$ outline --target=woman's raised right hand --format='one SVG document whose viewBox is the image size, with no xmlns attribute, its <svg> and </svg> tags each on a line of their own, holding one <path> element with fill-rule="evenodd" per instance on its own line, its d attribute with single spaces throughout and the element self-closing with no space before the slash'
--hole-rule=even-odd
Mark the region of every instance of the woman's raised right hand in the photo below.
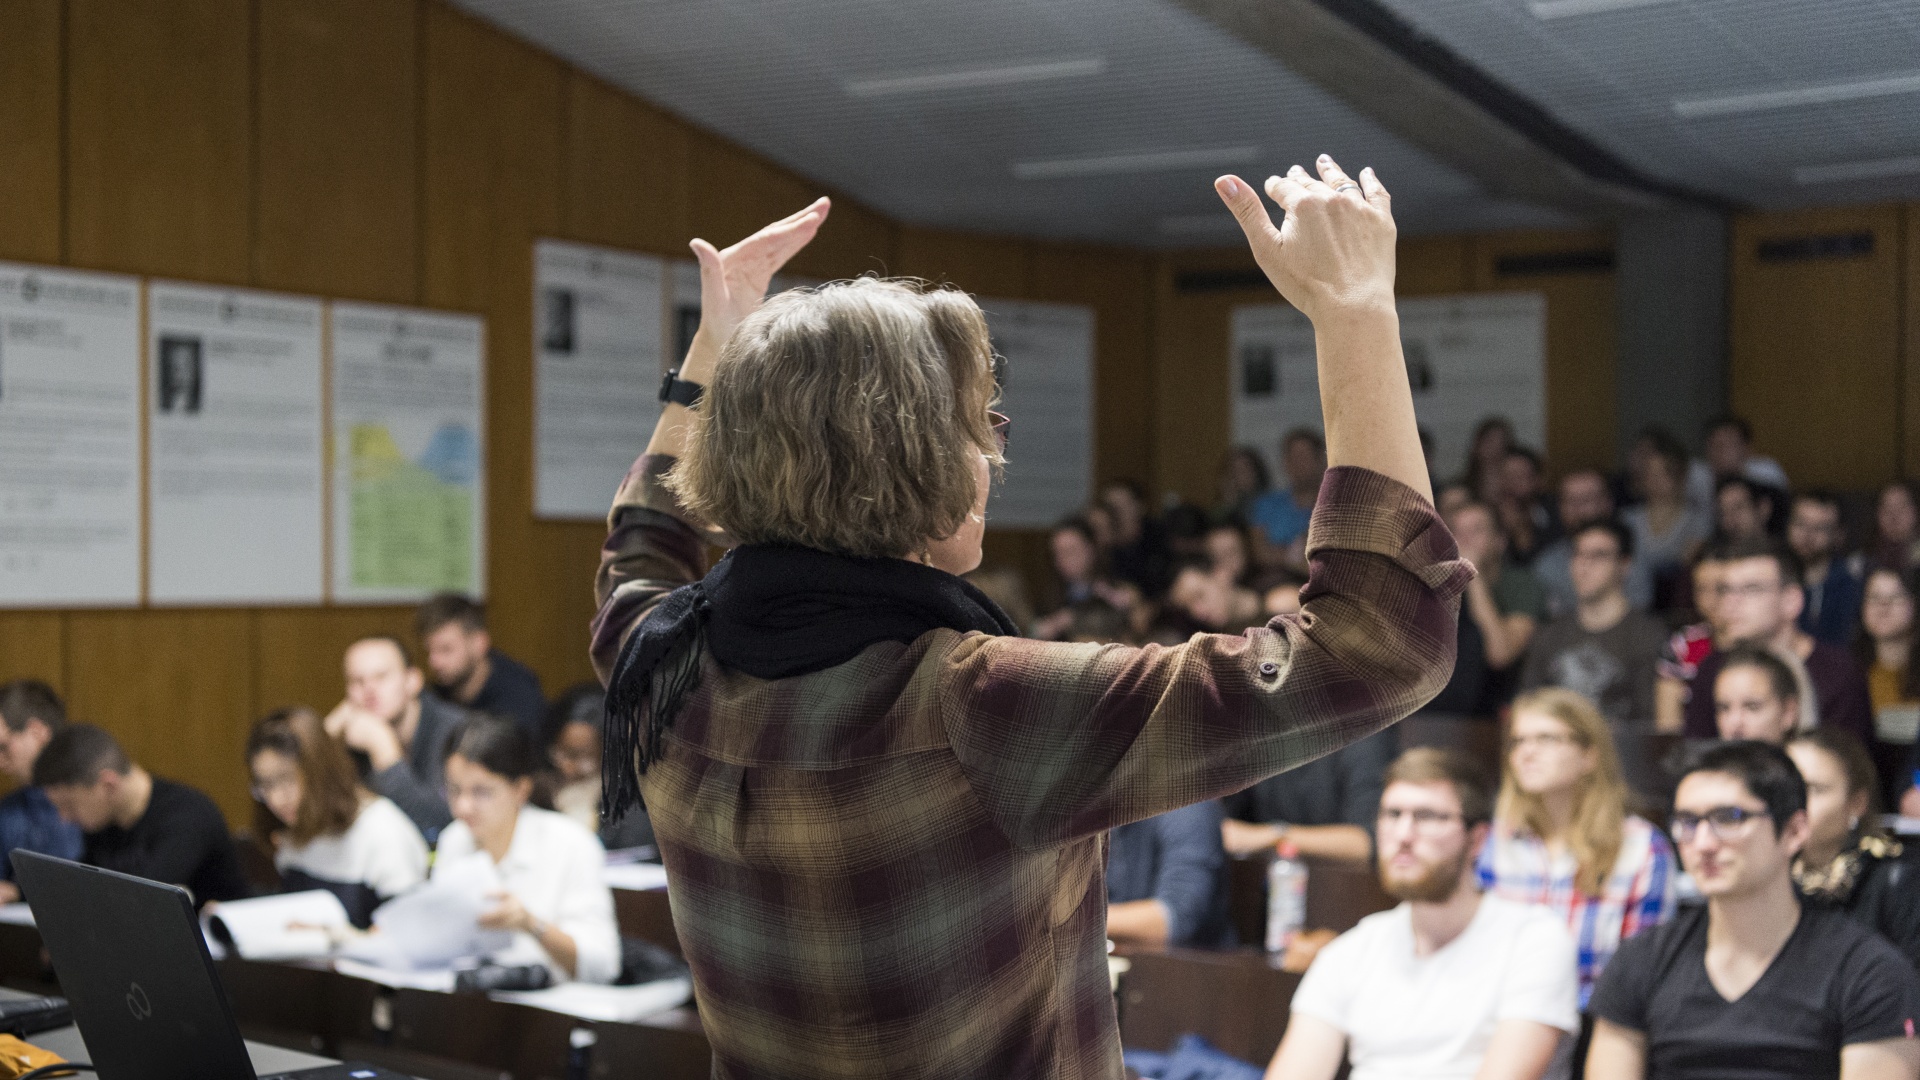
<svg viewBox="0 0 1920 1080">
<path fill-rule="evenodd" d="M 701 277 L 701 332 L 710 334 L 716 347 L 724 342 L 736 326 L 760 305 L 774 275 L 816 235 L 832 206 L 824 196 L 795 214 L 770 224 L 722 251 L 700 238 L 689 244 L 699 262 Z"/>
<path fill-rule="evenodd" d="M 1320 155 L 1317 180 L 1296 164 L 1285 175 L 1268 178 L 1265 191 L 1286 213 L 1277 228 L 1256 192 L 1238 176 L 1226 175 L 1215 181 L 1216 190 L 1240 223 L 1258 264 L 1283 297 L 1316 323 L 1344 312 L 1392 310 L 1396 235 L 1390 196 L 1370 167 L 1362 170 L 1357 181 L 1350 179 L 1328 155 Z"/>
</svg>

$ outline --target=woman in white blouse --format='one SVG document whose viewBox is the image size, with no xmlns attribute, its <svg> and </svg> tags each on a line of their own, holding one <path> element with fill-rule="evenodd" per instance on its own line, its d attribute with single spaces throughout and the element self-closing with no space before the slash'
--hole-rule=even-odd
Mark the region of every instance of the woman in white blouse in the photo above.
<svg viewBox="0 0 1920 1080">
<path fill-rule="evenodd" d="M 483 928 L 513 931 L 513 944 L 490 958 L 503 965 L 546 964 L 559 979 L 610 984 L 620 972 L 620 948 L 611 893 L 604 880 L 604 849 L 591 832 L 561 814 L 529 805 L 537 762 L 533 748 L 512 720 L 477 714 L 458 727 L 449 740 L 445 769 L 445 796 L 456 820 L 441 833 L 435 872 L 479 852 L 493 862 L 503 889 L 491 898 L 498 903 L 480 919 Z"/>
<path fill-rule="evenodd" d="M 320 716 L 308 708 L 281 708 L 256 722 L 249 736 L 245 753 L 255 801 L 256 834 L 271 841 L 284 892 L 323 888 L 337 895 L 353 924 L 365 929 L 376 906 L 419 885 L 427 876 L 428 849 L 418 829 L 394 803 L 361 787 L 352 761 L 343 745 L 326 735 Z"/>
</svg>

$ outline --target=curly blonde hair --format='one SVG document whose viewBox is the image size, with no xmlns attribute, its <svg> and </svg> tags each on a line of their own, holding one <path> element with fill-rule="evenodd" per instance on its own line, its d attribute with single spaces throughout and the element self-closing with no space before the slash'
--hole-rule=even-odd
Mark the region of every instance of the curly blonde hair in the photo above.
<svg viewBox="0 0 1920 1080">
<path fill-rule="evenodd" d="M 996 469 L 1002 464 L 987 413 L 997 394 L 986 318 L 967 294 L 907 280 L 866 277 L 776 295 L 740 324 L 726 342 L 690 431 L 685 454 L 664 479 L 684 507 L 742 543 L 785 543 L 860 557 L 909 557 L 960 529 L 976 500 L 975 455 L 984 455 Z"/>
</svg>

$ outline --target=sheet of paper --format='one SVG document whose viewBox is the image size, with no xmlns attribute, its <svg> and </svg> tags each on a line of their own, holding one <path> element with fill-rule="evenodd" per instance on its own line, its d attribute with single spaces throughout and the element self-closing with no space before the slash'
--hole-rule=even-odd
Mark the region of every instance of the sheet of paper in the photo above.
<svg viewBox="0 0 1920 1080">
<path fill-rule="evenodd" d="M 265 961 L 323 957 L 333 952 L 335 942 L 352 929 L 347 913 L 335 894 L 319 889 L 222 903 L 205 918 L 214 939 L 229 942 L 244 959 Z"/>
<path fill-rule="evenodd" d="M 1545 449 L 1545 297 L 1538 293 L 1489 293 L 1403 299 L 1398 302 L 1402 341 L 1418 419 L 1434 438 L 1436 468 L 1445 476 L 1462 466 L 1474 427 L 1486 416 L 1501 415 L 1511 421 L 1520 444 Z M 1236 307 L 1232 315 L 1233 441 L 1259 450 L 1273 475 L 1279 477 L 1279 442 L 1288 431 L 1300 426 L 1323 432 L 1312 325 L 1297 309 L 1281 304 Z"/>
<path fill-rule="evenodd" d="M 495 1000 L 526 1005 L 598 1022 L 629 1023 L 684 1005 L 692 996 L 692 984 L 688 978 L 673 978 L 632 986 L 610 986 L 568 982 L 537 991 L 494 991 L 487 996 Z"/>
<path fill-rule="evenodd" d="M 341 951 L 347 957 L 383 967 L 421 969 L 445 967 L 456 960 L 493 954 L 512 942 L 510 932 L 480 930 L 477 917 L 498 904 L 489 897 L 502 887 L 491 859 L 482 852 L 436 865 L 433 877 L 427 883 L 383 905 L 373 913 L 375 932 L 351 943 Z"/>
<path fill-rule="evenodd" d="M 316 604 L 323 599 L 322 302 L 316 299 L 170 282 L 148 284 L 149 599 L 156 604 Z"/>
<path fill-rule="evenodd" d="M 456 977 L 453 969 L 445 967 L 428 970 L 412 970 L 379 965 L 347 958 L 333 960 L 333 968 L 336 973 L 399 989 L 413 989 L 444 992 L 452 992 Z"/>
<path fill-rule="evenodd" d="M 374 305 L 331 303 L 333 484 L 333 598 L 343 601 L 412 601 L 446 589 L 480 597 L 485 587 L 484 324 L 478 317 Z"/>
<path fill-rule="evenodd" d="M 30 907 L 25 901 L 0 905 L 0 924 L 26 926 L 35 926 L 36 922 Z"/>
<path fill-rule="evenodd" d="M 1085 306 L 982 299 L 995 349 L 1004 358 L 1001 411 L 1012 420 L 1005 481 L 995 487 L 988 511 L 989 527 L 1047 527 L 1084 506 L 1092 494 L 1094 312 Z"/>
<path fill-rule="evenodd" d="M 663 865 L 648 863 L 627 863 L 607 866 L 604 872 L 604 879 L 609 888 L 637 891 L 647 891 L 665 889 L 668 885 L 667 873 Z"/>
<path fill-rule="evenodd" d="M 140 293 L 136 278 L 0 263 L 0 606 L 135 605 L 141 600 L 140 444 Z"/>
<path fill-rule="evenodd" d="M 618 484 L 646 445 L 661 411 L 657 393 L 663 372 L 664 260 L 606 248 L 545 239 L 536 241 L 534 290 L 535 424 L 534 500 L 536 516 L 551 519 L 603 520 Z"/>
</svg>

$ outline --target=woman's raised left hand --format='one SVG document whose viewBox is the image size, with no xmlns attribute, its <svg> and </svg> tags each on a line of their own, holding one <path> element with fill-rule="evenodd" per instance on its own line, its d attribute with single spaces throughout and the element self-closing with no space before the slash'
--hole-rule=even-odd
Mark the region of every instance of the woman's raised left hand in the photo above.
<svg viewBox="0 0 1920 1080">
<path fill-rule="evenodd" d="M 737 325 L 760 305 L 774 275 L 815 236 L 831 209 L 830 199 L 823 197 L 796 213 L 773 223 L 721 251 L 703 239 L 694 239 L 690 245 L 701 267 L 701 333 L 710 335 L 715 347 L 723 343 Z"/>
</svg>

